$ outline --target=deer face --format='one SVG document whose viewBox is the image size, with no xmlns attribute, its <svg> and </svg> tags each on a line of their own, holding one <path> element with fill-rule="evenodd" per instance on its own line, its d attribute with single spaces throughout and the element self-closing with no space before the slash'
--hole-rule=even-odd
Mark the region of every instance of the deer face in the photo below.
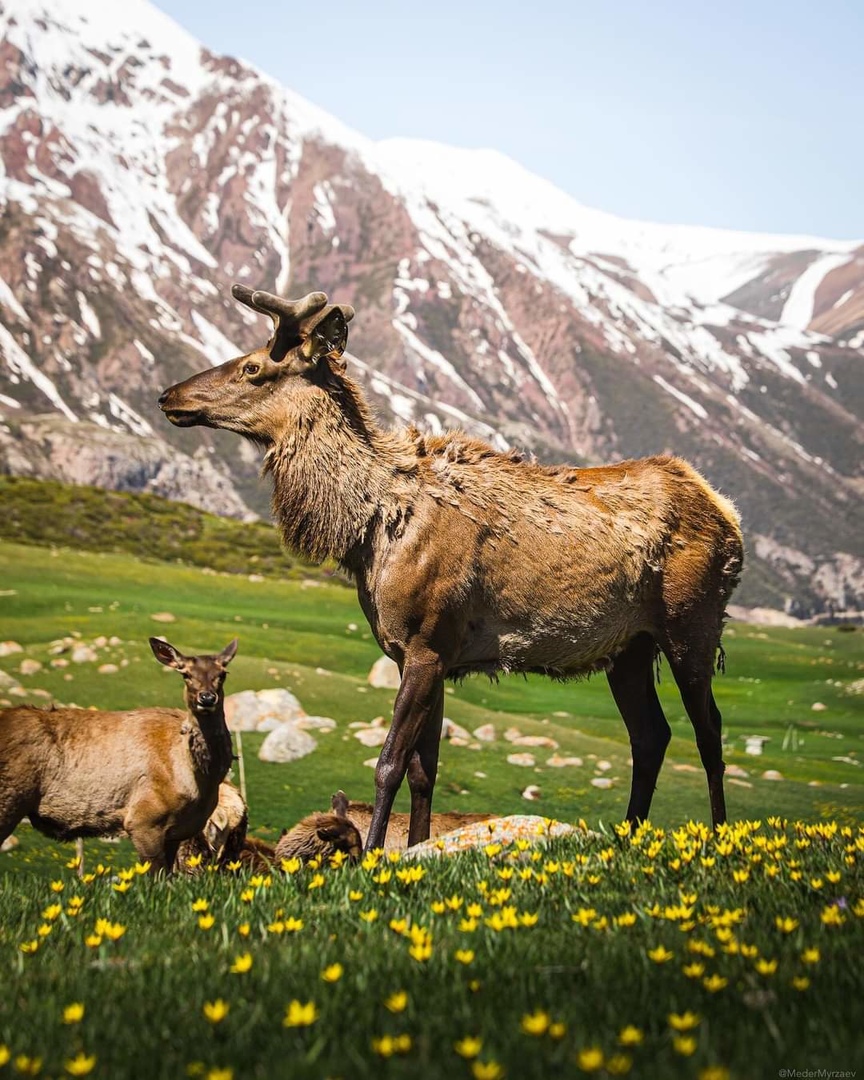
<svg viewBox="0 0 864 1080">
<path fill-rule="evenodd" d="M 291 399 L 309 390 L 322 363 L 328 358 L 339 360 L 347 343 L 347 323 L 354 311 L 346 306 L 328 306 L 324 293 L 313 293 L 299 301 L 287 301 L 264 292 L 254 292 L 236 284 L 233 291 L 236 298 L 253 309 L 270 315 L 274 326 L 272 336 L 265 347 L 198 374 L 167 389 L 159 398 L 159 406 L 173 424 L 184 427 L 199 425 L 231 430 L 265 444 L 273 441 L 289 409 Z"/>
<path fill-rule="evenodd" d="M 192 657 L 185 656 L 164 640 L 150 637 L 150 645 L 155 657 L 160 663 L 178 670 L 184 678 L 187 709 L 195 715 L 210 714 L 222 708 L 224 701 L 223 685 L 227 666 L 236 653 L 238 643 L 235 638 L 220 654 Z"/>
</svg>

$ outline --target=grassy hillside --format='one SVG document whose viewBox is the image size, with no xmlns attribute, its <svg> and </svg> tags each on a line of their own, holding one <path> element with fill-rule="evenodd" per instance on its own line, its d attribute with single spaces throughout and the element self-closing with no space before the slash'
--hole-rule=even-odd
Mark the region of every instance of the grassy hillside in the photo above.
<svg viewBox="0 0 864 1080">
<path fill-rule="evenodd" d="M 15 676 L 27 689 L 27 698 L 4 696 L 7 702 L 54 700 L 104 708 L 181 704 L 181 679 L 155 663 L 146 644 L 149 634 L 164 634 L 185 652 L 218 650 L 236 635 L 241 641 L 226 690 L 286 686 L 296 692 L 308 713 L 334 717 L 339 727 L 320 736 L 317 752 L 288 765 L 264 764 L 255 756 L 263 735 L 247 735 L 244 740 L 253 827 L 274 831 L 327 804 L 332 791 L 341 786 L 354 798 L 373 797 L 373 772 L 363 762 L 376 754 L 353 738 L 349 723 L 390 715 L 394 693 L 368 688 L 366 674 L 379 653 L 350 588 L 322 580 L 256 581 L 199 568 L 153 563 L 121 555 L 0 543 L 0 638 L 18 641 L 25 651 L 0 658 L 0 670 Z M 734 624 L 727 629 L 728 674 L 715 680 L 717 698 L 724 716 L 727 764 L 743 767 L 749 775 L 727 780 L 729 812 L 735 819 L 768 815 L 862 817 L 861 767 L 864 696 L 848 693 L 847 685 L 864 677 L 864 633 L 831 628 L 762 630 Z M 446 715 L 470 729 L 491 721 L 500 738 L 479 750 L 443 745 L 435 808 L 504 813 L 534 811 L 566 820 L 618 821 L 626 809 L 629 787 L 629 744 L 603 677 L 564 686 L 538 677 L 509 678 L 495 685 L 478 678 L 447 690 Z M 659 691 L 674 734 L 652 809 L 652 819 L 663 826 L 707 815 L 707 794 L 693 736 L 668 670 L 663 667 Z M 560 754 L 582 757 L 583 767 L 555 768 L 545 765 L 551 751 L 537 750 L 535 768 L 508 765 L 505 757 L 515 749 L 500 736 L 513 725 L 525 734 L 545 734 L 560 743 Z M 122 643 L 97 649 L 98 662 L 51 667 L 50 642 L 71 635 L 86 643 L 114 636 Z M 65 858 L 68 852 L 34 840 L 23 828 L 21 857 Z M 745 756 L 742 736 L 759 733 L 770 737 L 762 758 Z M 520 794 L 529 783 L 541 787 L 541 800 L 528 804 Z M 44 666 L 34 675 L 20 675 L 21 659 L 34 659 Z M 600 790 L 590 782 L 601 775 L 612 778 L 612 789 Z M 764 770 L 779 770 L 781 782 L 761 778 Z M 116 674 L 99 674 L 103 662 L 118 666 Z M 151 616 L 167 612 L 177 621 L 160 623 Z"/>
</svg>

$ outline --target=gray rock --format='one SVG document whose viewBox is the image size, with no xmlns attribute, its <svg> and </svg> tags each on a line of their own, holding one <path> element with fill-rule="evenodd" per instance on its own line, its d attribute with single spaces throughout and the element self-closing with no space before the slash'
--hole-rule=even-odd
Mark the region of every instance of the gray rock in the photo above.
<svg viewBox="0 0 864 1080">
<path fill-rule="evenodd" d="M 401 683 L 401 679 L 398 666 L 393 660 L 386 656 L 381 656 L 372 666 L 367 677 L 367 681 L 371 687 L 379 689 L 398 689 Z"/>
<path fill-rule="evenodd" d="M 43 666 L 41 662 L 37 660 L 28 658 L 21 661 L 19 669 L 20 674 L 27 676 L 36 674 L 42 670 Z"/>
<path fill-rule="evenodd" d="M 9 640 L 7 641 L 0 642 L 0 657 L 2 657 L 23 651 L 22 647 L 19 643 Z"/>
<path fill-rule="evenodd" d="M 509 764 L 524 767 L 530 767 L 535 765 L 535 759 L 533 755 L 524 751 L 523 753 L 516 753 L 508 755 L 506 760 Z"/>
<path fill-rule="evenodd" d="M 494 725 L 488 723 L 478 727 L 473 730 L 474 737 L 482 742 L 491 742 L 496 740 L 496 731 Z"/>
<path fill-rule="evenodd" d="M 79 644 L 73 647 L 71 654 L 71 660 L 75 663 L 84 663 L 95 662 L 97 659 L 97 654 L 89 645 Z"/>
<path fill-rule="evenodd" d="M 317 746 L 316 740 L 307 732 L 300 729 L 294 724 L 289 722 L 281 724 L 267 735 L 259 751 L 259 759 L 266 762 L 277 763 L 287 763 L 304 757 L 315 750 Z"/>
<path fill-rule="evenodd" d="M 451 739 L 457 738 L 463 741 L 466 746 L 470 741 L 470 733 L 463 727 L 457 724 L 445 716 L 442 722 L 441 738 Z"/>
<path fill-rule="evenodd" d="M 337 728 L 337 722 L 333 719 L 328 717 L 314 716 L 303 716 L 294 721 L 297 727 L 303 730 L 314 730 L 329 731 Z"/>
<path fill-rule="evenodd" d="M 281 724 L 298 720 L 307 716 L 295 694 L 284 688 L 270 688 L 256 692 L 251 690 L 242 691 L 228 696 L 225 700 L 225 711 L 226 723 L 231 731 L 271 731 Z"/>
<path fill-rule="evenodd" d="M 374 728 L 370 727 L 358 730 L 353 733 L 355 738 L 363 745 L 369 747 L 379 746 L 383 745 L 386 740 L 388 732 L 383 728 Z"/>
</svg>

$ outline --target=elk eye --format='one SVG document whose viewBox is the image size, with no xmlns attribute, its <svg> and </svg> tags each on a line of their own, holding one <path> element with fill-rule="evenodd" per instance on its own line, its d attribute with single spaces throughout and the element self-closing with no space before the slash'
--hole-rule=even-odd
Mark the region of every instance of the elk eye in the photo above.
<svg viewBox="0 0 864 1080">
<path fill-rule="evenodd" d="M 260 365 L 251 361 L 250 363 L 245 364 L 243 370 L 244 374 L 252 376 L 257 375 L 260 371 Z"/>
</svg>

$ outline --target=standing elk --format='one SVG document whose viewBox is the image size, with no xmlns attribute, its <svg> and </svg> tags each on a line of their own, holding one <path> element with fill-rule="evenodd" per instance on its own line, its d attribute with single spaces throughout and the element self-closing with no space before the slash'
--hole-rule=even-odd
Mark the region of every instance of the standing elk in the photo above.
<svg viewBox="0 0 864 1080">
<path fill-rule="evenodd" d="M 264 470 L 274 478 L 273 511 L 286 545 L 313 561 L 335 558 L 356 580 L 359 601 L 381 649 L 399 664 L 402 675 L 391 726 L 376 768 L 376 801 L 366 847 L 381 847 L 394 797 L 406 773 L 411 793 L 410 845 L 428 838 L 446 680 L 473 673 L 538 672 L 565 680 L 604 669 L 631 740 L 633 764 L 628 820 L 646 817 L 670 735 L 652 679 L 658 649 L 666 656 L 693 727 L 707 778 L 713 824 L 725 821 L 721 720 L 711 687 L 727 603 L 740 575 L 744 549 L 737 510 L 685 461 L 661 455 L 598 468 L 547 467 L 495 449 L 458 431 L 430 437 L 411 428 L 388 432 L 376 423 L 358 386 L 345 374 L 344 352 L 353 308 L 329 304 L 323 292 L 293 301 L 235 284 L 233 297 L 273 320 L 273 333 L 264 347 L 193 376 L 163 392 L 158 404 L 174 425 L 218 427 L 236 432 L 265 448 Z"/>
<path fill-rule="evenodd" d="M 223 683 L 227 666 L 237 650 L 236 639 L 216 656 L 185 657 L 164 640 L 150 638 L 151 647 L 158 661 L 178 670 L 184 678 L 186 709 L 150 708 L 118 712 L 61 707 L 48 709 L 26 706 L 0 709 L 0 844 L 25 816 L 39 832 L 58 840 L 111 835 L 126 831 L 141 859 L 150 861 L 152 873 L 172 871 L 180 842 L 200 832 L 217 805 L 219 787 L 232 762 L 231 736 L 224 719 Z"/>
</svg>

